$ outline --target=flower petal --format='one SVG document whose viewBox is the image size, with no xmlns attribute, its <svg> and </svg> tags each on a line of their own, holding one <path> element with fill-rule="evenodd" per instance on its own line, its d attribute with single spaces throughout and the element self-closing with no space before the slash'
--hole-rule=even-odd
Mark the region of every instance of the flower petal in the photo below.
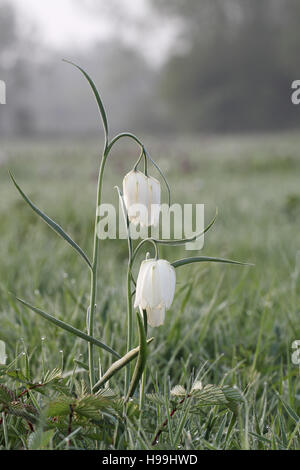
<svg viewBox="0 0 300 470">
<path fill-rule="evenodd" d="M 147 320 L 148 324 L 152 327 L 156 327 L 160 326 L 164 323 L 165 315 L 165 308 L 163 307 L 159 307 L 157 308 L 148 308 L 146 309 L 147 313 Z"/>
</svg>

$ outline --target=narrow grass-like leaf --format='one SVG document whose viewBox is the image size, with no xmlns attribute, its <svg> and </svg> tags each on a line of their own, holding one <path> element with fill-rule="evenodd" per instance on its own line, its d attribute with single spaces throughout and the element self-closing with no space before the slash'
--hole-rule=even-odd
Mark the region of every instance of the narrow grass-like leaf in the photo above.
<svg viewBox="0 0 300 470">
<path fill-rule="evenodd" d="M 249 434 L 253 436 L 259 440 L 259 441 L 270 444 L 271 445 L 272 443 L 270 439 L 265 438 L 265 437 L 253 432 L 249 431 Z"/>
<path fill-rule="evenodd" d="M 175 268 L 188 264 L 200 262 L 212 262 L 223 263 L 240 265 L 247 266 L 253 266 L 253 264 L 240 262 L 221 258 L 207 257 L 202 256 L 204 257 L 194 257 L 186 258 L 179 260 L 176 261 L 170 264 Z"/>
<path fill-rule="evenodd" d="M 233 413 L 228 427 L 227 430 L 225 441 L 225 445 L 226 445 L 228 441 L 231 434 L 231 432 L 237 419 L 237 415 Z"/>
<path fill-rule="evenodd" d="M 217 448 L 219 448 L 221 444 L 222 439 L 225 427 L 227 419 L 227 415 L 226 413 L 222 421 L 216 436 L 215 440 L 215 444 Z"/>
<path fill-rule="evenodd" d="M 63 61 L 72 65 L 82 72 L 81 73 L 85 76 L 91 87 L 98 105 L 98 106 L 102 120 L 105 133 L 106 144 L 108 141 L 108 123 L 106 114 L 104 106 L 100 97 L 99 93 L 95 84 L 91 78 L 84 69 L 69 60 L 63 59 Z"/>
<path fill-rule="evenodd" d="M 91 269 L 92 267 L 91 263 L 87 256 L 84 252 L 71 238 L 60 226 L 44 213 L 36 206 L 33 203 L 26 195 L 17 183 L 12 173 L 9 170 L 9 174 L 15 186 L 23 198 L 36 214 L 40 216 L 48 226 L 50 226 L 54 231 L 71 245 L 75 249 L 88 265 Z"/>
<path fill-rule="evenodd" d="M 280 400 L 289 416 L 298 424 L 300 422 L 300 418 L 296 412 L 282 399 L 278 393 L 276 393 L 276 394 Z"/>
<path fill-rule="evenodd" d="M 85 370 L 87 371 L 89 370 L 88 365 L 79 360 L 75 359 L 74 361 L 77 365 L 81 367 Z"/>
<path fill-rule="evenodd" d="M 174 440 L 174 448 L 177 448 L 178 445 L 181 437 L 182 432 L 188 418 L 189 410 L 191 402 L 185 402 L 184 405 L 185 405 L 185 409 L 179 422 L 177 425 L 177 428 Z"/>
<path fill-rule="evenodd" d="M 102 386 L 117 372 L 125 366 L 135 358 L 136 358 L 139 352 L 140 348 L 139 346 L 130 351 L 124 356 L 120 359 L 112 364 L 111 366 L 101 378 L 94 386 L 93 388 L 93 392 L 97 391 Z M 149 344 L 153 341 L 153 337 L 147 340 L 147 344 Z"/>
<path fill-rule="evenodd" d="M 144 370 L 146 364 L 147 354 L 147 344 L 144 327 L 143 321 L 139 312 L 136 312 L 139 330 L 139 344 L 140 342 L 138 357 L 134 371 L 131 381 L 126 399 L 126 402 L 133 395 L 136 388 L 138 384 Z"/>
<path fill-rule="evenodd" d="M 208 225 L 203 231 L 198 234 L 194 235 L 193 237 L 184 239 L 176 240 L 153 239 L 156 243 L 164 245 L 175 246 L 195 241 L 201 236 L 205 234 L 214 224 L 216 220 L 218 214 L 218 210 L 216 210 L 216 213 L 214 217 Z"/>
<path fill-rule="evenodd" d="M 17 300 L 25 306 L 33 311 L 50 322 L 63 329 L 76 336 L 109 352 L 116 357 L 120 358 L 119 354 L 111 348 L 102 342 L 93 337 L 92 337 L 81 331 L 68 324 L 37 308 L 28 303 L 20 298 L 16 297 Z"/>
<path fill-rule="evenodd" d="M 285 424 L 283 420 L 281 415 L 279 413 L 278 416 L 280 428 L 281 438 L 284 448 L 287 449 L 288 445 L 288 438 L 286 433 Z"/>
</svg>

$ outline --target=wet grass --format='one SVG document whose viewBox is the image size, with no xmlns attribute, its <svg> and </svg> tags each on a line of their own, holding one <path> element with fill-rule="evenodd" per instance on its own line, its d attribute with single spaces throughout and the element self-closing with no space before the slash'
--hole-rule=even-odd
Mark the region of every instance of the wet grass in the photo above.
<svg viewBox="0 0 300 470">
<path fill-rule="evenodd" d="M 184 267 L 178 270 L 177 293 L 164 326 L 149 333 L 156 338 L 151 346 L 147 369 L 146 394 L 155 392 L 168 399 L 169 389 L 177 384 L 186 386 L 203 366 L 203 383 L 235 385 L 244 393 L 245 403 L 241 405 L 235 422 L 230 430 L 231 411 L 218 406 L 204 407 L 197 413 L 186 413 L 186 407 L 178 410 L 161 436 L 157 448 L 218 449 L 299 449 L 300 406 L 299 367 L 291 363 L 292 342 L 300 337 L 299 315 L 300 303 L 300 189 L 299 182 L 300 160 L 300 138 L 296 135 L 233 137 L 147 140 L 152 155 L 166 172 L 172 189 L 174 202 L 204 203 L 206 221 L 212 218 L 216 205 L 219 210 L 218 220 L 206 237 L 202 254 L 253 262 L 255 267 L 203 264 Z M 89 289 L 89 273 L 81 258 L 34 215 L 20 198 L 9 179 L 7 169 L 11 169 L 22 187 L 35 202 L 66 229 L 90 255 L 91 249 L 98 160 L 101 142 L 41 142 L 2 143 L 0 159 L 0 339 L 7 343 L 8 363 L 24 350 L 28 352 L 31 374 L 37 381 L 44 370 L 62 366 L 64 374 L 73 373 L 75 358 L 87 363 L 87 348 L 83 341 L 70 336 L 16 303 L 9 291 L 84 331 Z M 99 286 L 95 335 L 121 353 L 126 350 L 126 286 L 127 242 L 105 240 L 100 251 Z M 137 428 L 129 423 L 121 438 L 110 440 L 104 436 L 87 444 L 92 448 L 147 448 L 166 415 L 165 404 L 157 400 L 147 400 Z M 117 195 L 113 187 L 121 184 L 123 176 L 134 164 L 138 150 L 132 145 L 120 146 L 111 156 L 105 181 L 105 202 L 117 202 Z M 6 441 L 3 426 L 0 430 L 0 446 L 21 449 L 28 444 L 28 429 L 21 429 L 22 439 L 15 434 L 20 418 L 8 416 L 7 423 L 10 433 Z M 160 255 L 171 261 L 187 255 L 183 248 L 163 248 Z M 122 388 L 124 375 L 120 373 L 111 380 L 110 388 Z M 104 371 L 113 360 L 107 353 L 100 352 L 101 367 Z M 17 367 L 25 368 L 25 356 L 19 356 Z M 87 372 L 81 370 L 75 376 L 87 380 Z M 54 437 L 47 446 L 54 449 L 58 444 Z M 80 449 L 82 442 L 74 440 L 73 445 Z"/>
</svg>

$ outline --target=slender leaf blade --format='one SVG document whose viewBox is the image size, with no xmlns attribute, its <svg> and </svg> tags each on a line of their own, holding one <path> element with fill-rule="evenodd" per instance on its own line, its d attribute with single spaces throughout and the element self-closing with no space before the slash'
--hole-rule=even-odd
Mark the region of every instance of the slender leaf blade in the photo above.
<svg viewBox="0 0 300 470">
<path fill-rule="evenodd" d="M 239 265 L 248 266 L 253 266 L 253 264 L 240 262 L 238 261 L 230 260 L 221 258 L 209 257 L 201 256 L 203 257 L 195 257 L 185 258 L 176 261 L 170 264 L 175 268 L 189 264 L 193 263 L 202 262 L 212 262 L 223 263 Z"/>
<path fill-rule="evenodd" d="M 84 252 L 60 226 L 43 212 L 36 206 L 33 203 L 26 195 L 20 187 L 16 181 L 12 173 L 9 170 L 9 174 L 16 188 L 22 197 L 37 215 L 39 215 L 50 228 L 51 228 L 60 236 L 66 241 L 75 249 L 88 265 L 91 269 L 92 267 L 91 263 L 87 256 Z"/>
<path fill-rule="evenodd" d="M 28 308 L 50 322 L 63 329 L 76 336 L 109 352 L 116 357 L 120 358 L 119 354 L 111 348 L 102 342 L 91 336 L 90 336 L 74 327 L 64 322 L 45 312 L 40 309 L 33 306 L 20 298 L 16 297 L 17 300 L 26 307 Z"/>
<path fill-rule="evenodd" d="M 100 97 L 100 95 L 95 84 L 91 78 L 84 69 L 79 66 L 71 61 L 64 59 L 63 60 L 63 61 L 72 65 L 82 72 L 81 73 L 85 76 L 91 87 L 95 97 L 100 113 L 102 120 L 105 133 L 106 143 L 108 140 L 108 123 L 106 114 L 104 106 Z"/>
<path fill-rule="evenodd" d="M 153 239 L 156 243 L 166 245 L 175 246 L 188 243 L 195 241 L 200 237 L 206 233 L 214 224 L 216 220 L 218 214 L 218 210 L 216 210 L 216 213 L 214 217 L 210 222 L 207 227 L 205 227 L 203 231 L 197 234 L 192 237 L 184 239 L 170 240 L 157 239 Z"/>
</svg>

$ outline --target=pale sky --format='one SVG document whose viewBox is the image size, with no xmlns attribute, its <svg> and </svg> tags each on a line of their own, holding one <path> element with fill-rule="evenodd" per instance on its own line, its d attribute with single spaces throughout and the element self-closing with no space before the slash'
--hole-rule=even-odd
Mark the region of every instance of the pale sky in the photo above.
<svg viewBox="0 0 300 470">
<path fill-rule="evenodd" d="M 114 37 L 120 37 L 128 43 L 135 45 L 141 49 L 146 57 L 152 61 L 159 62 L 163 59 L 170 45 L 175 39 L 178 26 L 175 21 L 165 22 L 161 27 L 161 22 L 153 17 L 147 0 L 110 0 L 86 0 L 89 6 L 83 7 L 83 0 L 10 0 L 17 8 L 20 27 L 27 28 L 33 27 L 41 43 L 60 50 L 63 46 L 85 47 L 100 39 L 108 39 Z M 141 23 L 145 22 L 148 27 L 139 29 L 118 20 L 112 11 L 113 6 L 118 10 L 125 11 L 134 19 Z M 97 13 L 93 12 L 93 7 L 97 7 Z M 101 13 L 101 6 L 104 11 Z"/>
</svg>

